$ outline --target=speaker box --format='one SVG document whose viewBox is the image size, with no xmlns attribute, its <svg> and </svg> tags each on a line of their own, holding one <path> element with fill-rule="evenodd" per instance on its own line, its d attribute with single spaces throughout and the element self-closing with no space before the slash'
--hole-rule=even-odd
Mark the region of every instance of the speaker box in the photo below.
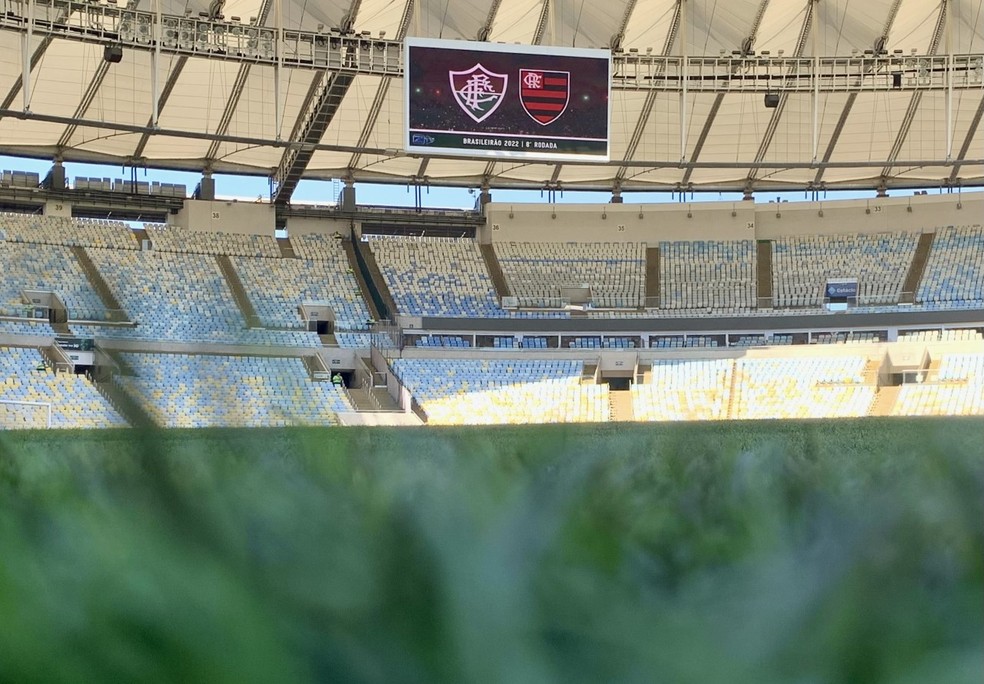
<svg viewBox="0 0 984 684">
<path fill-rule="evenodd" d="M 121 46 L 106 46 L 104 49 L 103 60 L 109 63 L 120 63 L 122 59 L 123 53 Z"/>
<path fill-rule="evenodd" d="M 780 98 L 779 93 L 766 93 L 764 97 L 764 103 L 766 108 L 777 108 L 779 104 Z"/>
</svg>

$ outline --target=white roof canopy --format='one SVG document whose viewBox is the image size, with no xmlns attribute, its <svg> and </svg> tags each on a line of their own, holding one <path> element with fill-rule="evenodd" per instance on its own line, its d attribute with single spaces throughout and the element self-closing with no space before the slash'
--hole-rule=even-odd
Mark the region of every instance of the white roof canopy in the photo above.
<svg viewBox="0 0 984 684">
<path fill-rule="evenodd" d="M 74 0 L 4 0 L 0 25 L 0 152 L 25 156 L 273 176 L 288 194 L 299 178 L 344 178 L 360 181 L 470 186 L 587 189 L 703 190 L 861 188 L 984 184 L 984 16 L 983 0 L 479 0 L 117 0 L 109 4 Z M 407 36 L 614 49 L 609 164 L 498 161 L 478 158 L 409 156 L 403 153 L 403 68 L 400 41 Z M 357 59 L 343 64 L 318 48 L 331 38 L 350 44 Z M 122 45 L 122 62 L 109 64 L 102 56 L 106 44 Z M 762 94 L 770 89 L 781 96 L 776 107 L 765 107 Z M 893 84 L 892 71 L 905 76 Z"/>
</svg>

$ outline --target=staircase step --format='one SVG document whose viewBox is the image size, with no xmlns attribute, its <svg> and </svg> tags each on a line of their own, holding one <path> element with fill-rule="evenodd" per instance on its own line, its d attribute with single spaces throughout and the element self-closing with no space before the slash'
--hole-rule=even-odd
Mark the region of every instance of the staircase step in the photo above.
<svg viewBox="0 0 984 684">
<path fill-rule="evenodd" d="M 297 257 L 289 237 L 278 237 L 276 240 L 282 258 L 286 258 L 293 259 Z"/>
<path fill-rule="evenodd" d="M 658 247 L 646 249 L 645 307 L 649 308 L 658 308 L 660 304 L 660 251 Z"/>
<path fill-rule="evenodd" d="M 366 243 L 356 242 L 347 239 L 343 241 L 343 246 L 349 258 L 350 265 L 358 281 L 361 277 L 360 287 L 366 300 L 369 304 L 375 321 L 396 317 L 397 307 L 379 267 L 371 250 Z M 365 267 L 365 273 L 360 266 L 360 258 Z M 374 293 L 379 296 L 377 301 Z"/>
<path fill-rule="evenodd" d="M 501 303 L 501 298 L 511 296 L 511 292 L 492 244 L 488 243 L 479 245 L 484 260 L 497 294 Z"/>
<path fill-rule="evenodd" d="M 253 328 L 259 328 L 263 326 L 254 308 L 230 259 L 228 255 L 216 255 L 216 261 L 233 295 L 235 301 L 248 327 Z"/>
<path fill-rule="evenodd" d="M 103 278 L 83 247 L 79 246 L 73 246 L 69 249 L 75 257 L 94 290 L 99 296 L 107 310 L 109 321 L 126 321 L 127 317 L 122 306 L 113 293 L 109 286 Z"/>
<path fill-rule="evenodd" d="M 903 285 L 900 303 L 909 304 L 914 304 L 931 251 L 935 236 L 935 232 L 927 232 L 920 235 L 915 252 Z"/>
<path fill-rule="evenodd" d="M 884 386 L 879 389 L 869 410 L 869 416 L 890 416 L 895 405 L 901 390 L 901 386 Z"/>
<path fill-rule="evenodd" d="M 772 273 L 772 267 L 773 246 L 771 240 L 758 240 L 756 250 L 757 264 L 756 268 L 758 308 L 772 308 L 774 305 Z"/>
<path fill-rule="evenodd" d="M 632 396 L 630 390 L 609 390 L 610 416 L 610 420 L 621 422 L 629 422 L 634 420 L 634 413 L 632 403 Z"/>
</svg>

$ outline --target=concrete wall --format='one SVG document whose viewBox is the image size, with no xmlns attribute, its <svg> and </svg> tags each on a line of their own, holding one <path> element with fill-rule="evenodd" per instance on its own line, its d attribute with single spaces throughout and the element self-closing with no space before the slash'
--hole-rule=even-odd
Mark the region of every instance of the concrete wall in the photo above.
<svg viewBox="0 0 984 684">
<path fill-rule="evenodd" d="M 44 216 L 71 217 L 72 213 L 72 205 L 69 203 L 62 200 L 50 200 L 45 202 L 44 209 Z"/>
<path fill-rule="evenodd" d="M 862 234 L 898 231 L 919 232 L 949 225 L 980 224 L 984 218 L 984 193 L 977 192 L 958 196 L 957 194 L 891 198 L 874 198 L 866 200 L 843 200 L 836 202 L 792 203 L 757 205 L 756 218 L 756 236 L 760 239 L 772 239 L 783 236 L 830 234 Z"/>
<path fill-rule="evenodd" d="M 916 232 L 941 226 L 981 223 L 984 218 L 984 192 L 892 198 L 789 203 L 713 202 L 657 205 L 617 204 L 541 205 L 490 203 L 486 208 L 487 224 L 479 230 L 479 241 L 484 242 L 519 241 L 562 242 L 618 242 L 622 241 L 655 243 L 662 240 L 714 240 L 773 239 L 783 236 L 907 231 Z"/>
<path fill-rule="evenodd" d="M 273 236 L 275 228 L 275 213 L 272 205 L 265 203 L 239 202 L 228 200 L 220 200 L 210 201 L 189 199 L 185 201 L 184 205 L 178 214 L 169 216 L 168 225 L 200 232 L 211 232 L 264 235 Z"/>
<path fill-rule="evenodd" d="M 720 202 L 659 205 L 615 204 L 514 205 L 491 203 L 486 207 L 487 224 L 479 230 L 479 241 L 484 242 L 523 241 L 560 242 L 643 242 L 654 243 L 664 240 L 730 240 L 751 239 L 755 237 L 755 208 L 753 204 L 738 202 Z"/>
<path fill-rule="evenodd" d="M 287 220 L 287 231 L 289 236 L 297 236 L 305 234 L 318 233 L 332 234 L 337 231 L 347 237 L 350 233 L 351 222 L 347 220 L 339 220 L 322 218 L 292 217 Z"/>
</svg>

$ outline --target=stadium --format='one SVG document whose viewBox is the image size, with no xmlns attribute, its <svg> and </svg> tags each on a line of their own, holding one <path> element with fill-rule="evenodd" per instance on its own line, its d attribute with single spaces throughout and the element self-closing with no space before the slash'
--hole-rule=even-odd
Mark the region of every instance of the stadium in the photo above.
<svg viewBox="0 0 984 684">
<path fill-rule="evenodd" d="M 12 681 L 683 681 L 980 682 L 984 565 L 984 4 L 975 0 L 349 0 L 5 0 L 0 25 L 0 212 L 0 486 L 9 503 L 0 520 L 0 594 L 21 634 L 0 636 L 0 677 Z M 431 190 L 468 194 L 469 209 L 424 206 Z M 360 200 L 413 190 L 413 205 Z M 66 655 L 54 664 L 37 644 L 52 642 Z M 258 178 L 270 192 L 246 200 Z"/>
</svg>

